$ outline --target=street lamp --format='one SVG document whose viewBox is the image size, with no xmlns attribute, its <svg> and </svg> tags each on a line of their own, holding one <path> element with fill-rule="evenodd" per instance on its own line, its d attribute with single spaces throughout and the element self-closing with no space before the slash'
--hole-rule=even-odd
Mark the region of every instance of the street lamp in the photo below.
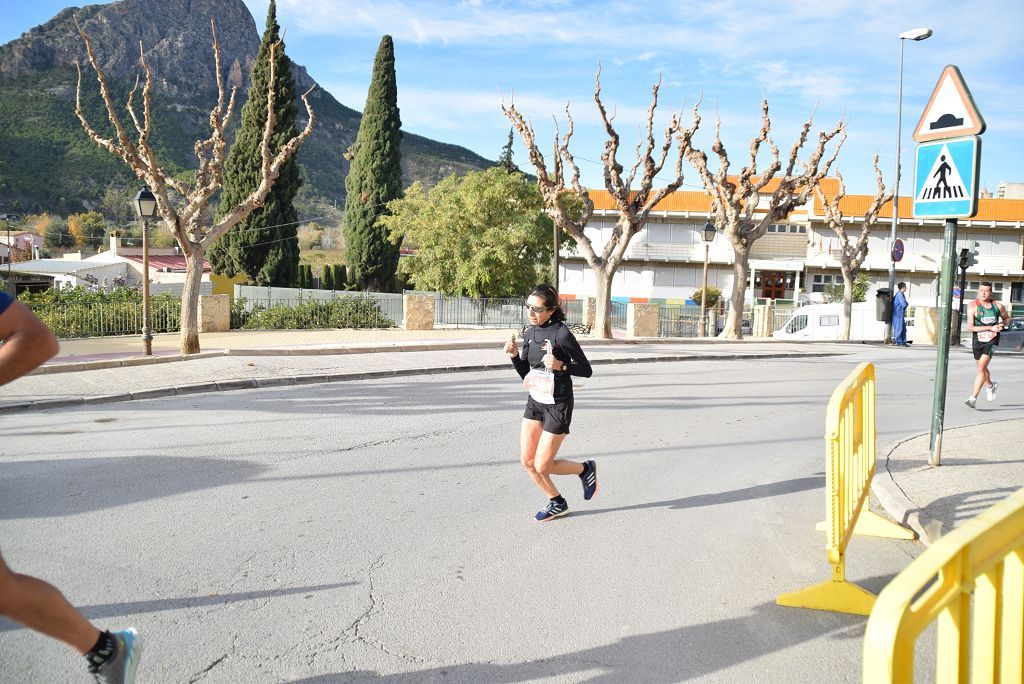
<svg viewBox="0 0 1024 684">
<path fill-rule="evenodd" d="M 705 249 L 703 271 L 703 281 L 701 301 L 701 306 L 699 318 L 699 337 L 705 337 L 707 333 L 706 318 L 706 303 L 709 255 L 709 248 L 715 237 L 717 231 L 714 225 L 708 220 L 705 225 L 703 231 L 703 238 Z"/>
<path fill-rule="evenodd" d="M 13 283 L 11 271 L 12 251 L 10 233 L 10 219 L 5 217 L 6 231 L 7 235 L 6 239 L 7 259 L 7 278 L 6 285 L 8 293 L 13 296 L 17 293 Z"/>
<path fill-rule="evenodd" d="M 898 203 L 899 199 L 900 167 L 902 91 L 903 57 L 905 40 L 922 41 L 933 35 L 933 31 L 928 28 L 918 28 L 899 33 L 900 51 L 898 89 L 897 124 L 897 132 L 895 154 L 896 158 L 892 218 L 889 244 L 891 249 L 895 242 L 899 211 Z M 895 262 L 890 255 L 890 262 L 888 283 L 889 295 L 892 299 L 895 285 Z M 892 325 L 891 316 L 886 320 L 885 337 L 885 343 L 890 344 L 892 340 Z"/>
<path fill-rule="evenodd" d="M 149 281 L 148 224 L 149 220 L 156 216 L 156 198 L 145 185 L 137 194 L 134 199 L 137 216 L 143 221 L 143 335 L 144 355 L 152 356 L 152 343 Z"/>
</svg>

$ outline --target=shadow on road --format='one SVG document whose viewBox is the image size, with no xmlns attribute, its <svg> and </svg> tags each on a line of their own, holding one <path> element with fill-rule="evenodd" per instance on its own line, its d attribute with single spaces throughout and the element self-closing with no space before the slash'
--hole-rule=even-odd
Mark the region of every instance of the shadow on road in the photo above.
<svg viewBox="0 0 1024 684">
<path fill-rule="evenodd" d="M 800 478 L 721 492 L 684 497 L 679 499 L 637 504 L 629 506 L 572 512 L 572 517 L 654 508 L 667 508 L 671 510 L 687 509 L 759 499 L 788 494 L 824 487 L 825 483 L 824 474 L 811 477 Z"/>
<path fill-rule="evenodd" d="M 135 456 L 23 461 L 5 463 L 0 481 L 0 520 L 63 517 L 228 485 L 253 479 L 264 473 L 269 468 L 246 460 L 162 456 L 139 454 Z"/>
<path fill-rule="evenodd" d="M 342 583 L 285 588 L 270 590 L 196 596 L 85 606 L 76 606 L 89 621 L 140 614 L 232 604 L 263 599 L 270 599 L 299 594 L 308 594 L 307 598 L 312 598 L 312 593 L 331 590 L 360 584 L 357 582 L 340 582 Z M 0 616 L 0 632 L 14 631 L 26 628 Z"/>
<path fill-rule="evenodd" d="M 614 643 L 528 662 L 503 664 L 471 663 L 440 665 L 430 669 L 385 675 L 364 671 L 341 672 L 294 680 L 292 684 L 327 684 L 335 682 L 382 682 L 391 684 L 433 681 L 506 683 L 558 679 L 593 682 L 676 682 L 704 676 L 815 639 L 825 637 L 832 640 L 862 639 L 866 617 L 780 607 L 773 602 L 757 605 L 747 616 L 687 626 L 671 630 L 622 638 Z M 886 584 L 891 577 L 877 577 L 868 582 L 873 586 Z M 815 671 L 815 664 L 805 664 L 808 676 Z M 763 673 L 766 681 L 774 679 L 772 673 Z"/>
</svg>

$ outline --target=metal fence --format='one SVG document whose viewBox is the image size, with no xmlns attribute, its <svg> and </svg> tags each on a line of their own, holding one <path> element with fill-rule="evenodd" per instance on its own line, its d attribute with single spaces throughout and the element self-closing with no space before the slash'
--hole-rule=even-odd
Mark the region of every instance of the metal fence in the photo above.
<svg viewBox="0 0 1024 684">
<path fill-rule="evenodd" d="M 246 286 L 236 285 L 234 291 L 235 303 L 244 298 L 243 311 L 252 311 L 255 306 L 266 310 L 275 307 L 294 308 L 298 306 L 310 306 L 315 303 L 324 304 L 344 300 L 369 300 L 380 310 L 379 325 L 373 327 L 392 327 L 403 324 L 403 294 L 352 291 Z M 236 312 L 233 306 L 232 319 L 232 327 L 235 327 Z M 353 305 L 336 305 L 337 309 Z"/>
<path fill-rule="evenodd" d="M 141 301 L 115 301 L 111 302 L 60 302 L 26 305 L 59 339 L 136 334 L 141 334 L 143 325 L 143 307 Z M 154 333 L 179 331 L 181 300 L 174 299 L 151 300 L 151 328 Z"/>
<path fill-rule="evenodd" d="M 658 335 L 662 337 L 698 337 L 700 310 L 700 305 L 661 305 L 659 309 L 659 330 Z"/>
<path fill-rule="evenodd" d="M 523 298 L 486 298 L 478 299 L 462 297 L 452 297 L 437 295 L 435 299 L 435 325 L 441 327 L 518 328 L 528 323 Z"/>
<path fill-rule="evenodd" d="M 797 310 L 794 308 L 773 308 L 773 319 L 772 332 L 779 330 L 784 327 L 789 318 Z"/>
<path fill-rule="evenodd" d="M 611 304 L 611 314 L 610 316 L 612 328 L 625 329 L 627 326 L 627 315 L 628 303 L 624 302 L 617 302 L 613 301 Z"/>
</svg>

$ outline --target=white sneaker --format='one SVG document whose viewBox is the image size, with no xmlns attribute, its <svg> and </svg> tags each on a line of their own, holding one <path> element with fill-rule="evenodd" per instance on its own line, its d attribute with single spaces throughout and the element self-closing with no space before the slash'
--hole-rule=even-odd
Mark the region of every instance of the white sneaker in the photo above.
<svg viewBox="0 0 1024 684">
<path fill-rule="evenodd" d="M 977 398 L 975 397 L 968 397 L 970 398 L 966 399 L 964 403 L 969 407 L 973 409 L 977 408 L 976 407 Z"/>
<path fill-rule="evenodd" d="M 993 382 L 988 386 L 986 388 L 986 397 L 988 401 L 993 401 L 996 395 L 996 391 L 999 383 Z"/>
</svg>

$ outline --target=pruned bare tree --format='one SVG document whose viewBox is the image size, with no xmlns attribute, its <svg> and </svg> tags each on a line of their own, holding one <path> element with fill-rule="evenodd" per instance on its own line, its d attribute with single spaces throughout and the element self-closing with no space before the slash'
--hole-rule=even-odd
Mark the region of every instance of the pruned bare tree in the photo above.
<svg viewBox="0 0 1024 684">
<path fill-rule="evenodd" d="M 693 108 L 693 126 L 680 131 L 678 135 L 680 148 L 696 170 L 706 191 L 711 195 L 714 225 L 730 240 L 734 250 L 734 282 L 728 317 L 720 337 L 742 339 L 742 314 L 749 268 L 749 256 L 754 242 L 766 233 L 770 225 L 785 219 L 795 208 L 806 204 L 819 180 L 826 176 L 845 140 L 845 122 L 841 119 L 832 130 L 819 132 L 818 140 L 807 161 L 803 162 L 797 156 L 806 143 L 812 125 L 813 115 L 806 121 L 797 140 L 792 146 L 784 171 L 780 159 L 779 150 L 770 135 L 771 129 L 768 102 L 765 97 L 762 101 L 762 127 L 750 144 L 748 164 L 735 176 L 729 176 L 730 160 L 720 137 L 721 119 L 716 120 L 715 138 L 711 150 L 719 158 L 717 171 L 709 170 L 707 154 L 693 146 L 693 137 L 700 125 L 699 100 Z M 758 171 L 758 155 L 762 145 L 769 146 L 771 160 L 765 169 Z M 836 136 L 841 136 L 831 155 L 825 160 L 826 147 Z M 766 193 L 774 180 L 774 186 L 769 197 L 762 197 L 762 191 Z M 767 208 L 760 207 L 766 200 Z"/>
<path fill-rule="evenodd" d="M 849 232 L 844 224 L 844 215 L 840 204 L 847 191 L 841 174 L 837 170 L 838 191 L 831 199 L 827 199 L 820 183 L 815 184 L 814 191 L 822 205 L 822 212 L 827 226 L 837 234 L 840 250 L 839 259 L 844 282 L 843 299 L 843 317 L 838 339 L 849 340 L 852 312 L 853 289 L 856 276 L 868 253 L 868 240 L 871 229 L 877 221 L 881 208 L 893 199 L 892 191 L 886 192 L 881 171 L 878 165 L 878 155 L 876 154 L 873 161 L 877 186 L 876 191 L 865 213 L 855 242 L 851 244 Z"/>
<path fill-rule="evenodd" d="M 549 173 L 546 160 L 538 148 L 532 123 L 517 110 L 513 101 L 507 106 L 502 101 L 502 110 L 523 140 L 538 177 L 538 183 L 547 211 L 559 229 L 572 236 L 595 275 L 597 284 L 594 337 L 611 338 L 611 289 L 613 276 L 623 260 L 631 239 L 644 228 L 652 209 L 665 197 L 679 188 L 683 182 L 681 149 L 675 161 L 674 178 L 663 187 L 654 189 L 655 178 L 664 167 L 680 125 L 679 115 L 673 111 L 660 146 L 655 140 L 654 120 L 661 80 L 653 86 L 651 103 L 647 111 L 646 130 L 636 147 L 636 160 L 627 173 L 618 160 L 620 137 L 613 125 L 615 114 L 609 115 L 601 100 L 600 67 L 596 73 L 594 98 L 608 137 L 602 156 L 604 183 L 618 213 L 611 236 L 598 253 L 584 230 L 593 215 L 594 204 L 587 190 L 580 184 L 580 171 L 569 148 L 574 129 L 573 120 L 567 104 L 568 131 L 561 139 L 556 120 L 552 168 Z M 583 204 L 580 216 L 574 216 L 566 204 L 567 194 L 575 194 Z M 639 173 L 639 186 L 633 188 Z"/>
<path fill-rule="evenodd" d="M 142 93 L 142 119 L 134 104 L 139 85 L 139 78 L 127 99 L 126 109 L 139 136 L 133 140 L 118 116 L 105 74 L 99 64 L 88 34 L 78 25 L 78 30 L 85 44 L 89 62 L 95 72 L 109 121 L 115 133 L 110 137 L 101 136 L 88 122 L 81 106 L 82 70 L 77 61 L 78 77 L 75 113 L 89 138 L 98 145 L 124 161 L 156 196 L 158 215 L 180 246 L 186 262 L 186 273 L 181 306 L 181 354 L 199 353 L 198 306 L 205 253 L 216 240 L 262 205 L 285 163 L 311 134 L 316 118 L 307 98 L 314 86 L 301 96 L 309 117 L 305 128 L 272 154 L 271 137 L 276 123 L 275 106 L 275 53 L 281 42 L 270 48 L 270 74 L 267 95 L 267 119 L 261 142 L 261 181 L 255 190 L 214 224 L 206 225 L 208 203 L 222 186 L 222 173 L 227 154 L 227 144 L 223 133 L 233 112 L 237 86 L 233 86 L 226 104 L 216 29 L 211 18 L 211 27 L 218 93 L 217 101 L 210 114 L 211 137 L 195 142 L 194 150 L 199 163 L 192 185 L 181 182 L 159 165 L 150 141 L 153 128 L 151 105 L 153 76 L 140 40 L 140 61 L 145 77 Z"/>
</svg>

